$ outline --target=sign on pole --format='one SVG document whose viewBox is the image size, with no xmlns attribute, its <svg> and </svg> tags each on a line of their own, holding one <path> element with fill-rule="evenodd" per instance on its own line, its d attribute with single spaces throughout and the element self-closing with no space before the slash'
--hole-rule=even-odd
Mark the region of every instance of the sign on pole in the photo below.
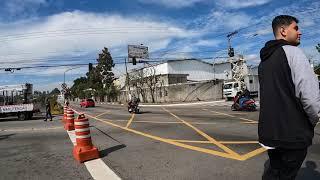
<svg viewBox="0 0 320 180">
<path fill-rule="evenodd" d="M 149 58 L 148 49 L 148 47 L 140 45 L 128 45 L 128 61 L 129 63 L 132 62 L 132 58 L 147 59 Z"/>
</svg>

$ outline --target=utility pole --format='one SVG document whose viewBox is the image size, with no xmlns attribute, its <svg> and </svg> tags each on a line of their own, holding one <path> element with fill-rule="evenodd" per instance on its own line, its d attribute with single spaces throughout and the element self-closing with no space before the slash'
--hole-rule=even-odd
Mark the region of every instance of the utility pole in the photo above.
<svg viewBox="0 0 320 180">
<path fill-rule="evenodd" d="M 126 76 L 126 84 L 125 82 L 126 86 L 127 98 L 127 100 L 129 100 L 130 88 L 129 83 L 130 85 L 129 80 L 129 76 L 127 68 L 127 61 L 125 57 L 125 62 Z"/>
</svg>

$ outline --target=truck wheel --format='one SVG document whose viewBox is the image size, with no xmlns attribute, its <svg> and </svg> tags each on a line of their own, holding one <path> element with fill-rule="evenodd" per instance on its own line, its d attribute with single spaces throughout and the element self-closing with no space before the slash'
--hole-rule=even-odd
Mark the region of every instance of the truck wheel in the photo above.
<svg viewBox="0 0 320 180">
<path fill-rule="evenodd" d="M 19 112 L 18 114 L 18 118 L 21 122 L 22 121 L 26 120 L 26 114 L 23 112 Z"/>
</svg>

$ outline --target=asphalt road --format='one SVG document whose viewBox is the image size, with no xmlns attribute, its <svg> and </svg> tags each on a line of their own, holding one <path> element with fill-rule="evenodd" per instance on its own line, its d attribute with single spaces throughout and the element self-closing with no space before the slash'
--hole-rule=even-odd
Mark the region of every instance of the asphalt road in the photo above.
<svg viewBox="0 0 320 180">
<path fill-rule="evenodd" d="M 93 140 L 96 146 L 105 153 L 102 158 L 106 164 L 110 167 L 123 179 L 228 179 L 238 179 L 253 180 L 260 179 L 267 163 L 267 155 L 265 151 L 257 142 L 257 131 L 258 111 L 254 112 L 238 112 L 230 111 L 230 107 L 228 103 L 214 103 L 210 104 L 187 106 L 149 107 L 142 107 L 140 114 L 133 115 L 128 113 L 125 107 L 120 105 L 99 105 L 98 107 L 85 109 L 75 106 L 74 109 L 84 112 L 90 120 Z M 320 130 L 319 125 L 316 129 L 314 144 L 310 149 L 306 161 L 309 164 L 314 164 L 318 167 L 307 167 L 305 162 L 297 179 L 318 179 L 320 170 L 320 140 L 319 136 Z"/>
<path fill-rule="evenodd" d="M 76 111 L 83 112 L 89 118 L 91 127 L 91 134 L 94 145 L 99 149 L 101 158 L 121 179 L 139 180 L 146 179 L 150 180 L 157 179 L 218 179 L 225 180 L 238 179 L 253 180 L 260 179 L 267 164 L 267 155 L 265 151 L 257 142 L 257 128 L 258 112 L 232 112 L 228 103 L 223 102 L 198 105 L 178 106 L 141 107 L 141 114 L 129 114 L 125 106 L 117 105 L 99 105 L 93 108 L 80 108 L 77 104 L 72 106 Z M 91 176 L 83 164 L 79 164 L 73 159 L 72 152 L 73 146 L 67 134 L 63 129 L 59 117 L 52 122 L 44 122 L 39 116 L 38 120 L 27 121 L 5 120 L 0 121 L 0 168 L 1 172 L 6 172 L 0 179 L 91 179 Z M 297 179 L 320 179 L 320 129 L 317 125 L 314 141 L 314 145 L 310 147 L 307 157 L 300 171 Z"/>
<path fill-rule="evenodd" d="M 93 179 L 83 164 L 77 163 L 72 156 L 72 152 L 73 146 L 66 132 L 63 128 L 61 121 L 61 117 L 55 117 L 53 121 L 43 122 L 43 116 L 37 116 L 32 119 L 34 120 L 23 121 L 19 121 L 15 118 L 0 118 L 0 173 L 1 171 L 0 179 L 3 180 L 50 179 Z"/>
</svg>

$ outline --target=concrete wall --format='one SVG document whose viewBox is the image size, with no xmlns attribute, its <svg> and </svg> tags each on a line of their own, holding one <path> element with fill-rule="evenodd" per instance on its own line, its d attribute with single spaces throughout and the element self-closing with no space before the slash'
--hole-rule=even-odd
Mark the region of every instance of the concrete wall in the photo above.
<svg viewBox="0 0 320 180">
<path fill-rule="evenodd" d="M 156 91 L 155 100 L 157 102 L 186 102 L 210 100 L 217 100 L 222 99 L 222 88 L 223 82 L 221 81 L 206 81 L 202 82 L 190 83 L 170 85 L 168 86 L 157 87 Z M 145 101 L 140 95 L 139 99 L 140 98 L 142 102 L 152 102 L 152 97 L 151 99 L 150 91 L 147 91 L 147 101 Z M 122 91 L 119 99 L 120 99 L 121 102 L 125 102 L 126 96 L 126 92 Z M 136 95 L 136 91 L 131 91 L 133 92 L 131 93 Z"/>
</svg>

